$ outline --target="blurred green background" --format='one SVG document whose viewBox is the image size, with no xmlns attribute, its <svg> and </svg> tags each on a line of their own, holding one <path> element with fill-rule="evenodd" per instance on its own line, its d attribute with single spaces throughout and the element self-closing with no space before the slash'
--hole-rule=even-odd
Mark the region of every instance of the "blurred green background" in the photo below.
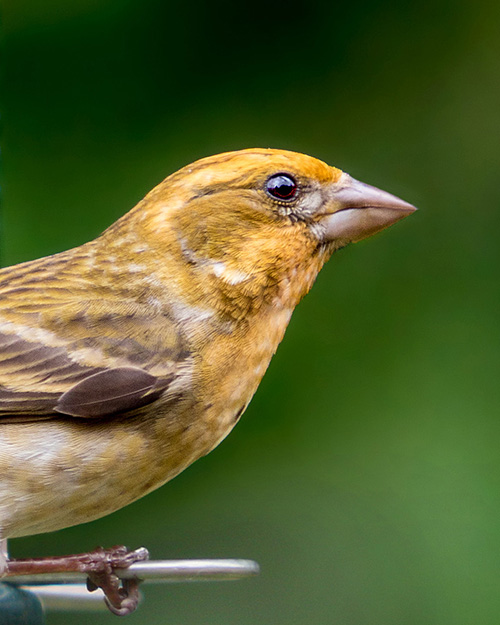
<svg viewBox="0 0 500 625">
<path fill-rule="evenodd" d="M 155 624 L 313 625 L 496 625 L 500 618 L 500 504 L 499 335 L 500 5 L 489 0 L 437 1 L 428 4 L 378 0 L 286 4 L 144 0 L 8 0 L 4 2 L 2 263 L 9 264 L 59 251 L 92 239 L 169 173 L 199 157 L 242 147 L 281 147 L 309 153 L 417 204 L 422 210 L 385 233 L 339 252 L 323 271 L 312 292 L 297 309 L 285 339 L 246 415 L 227 440 L 170 484 L 116 514 L 84 526 L 11 542 L 13 556 L 78 552 L 102 544 L 148 545 L 154 558 L 249 557 L 261 562 L 261 577 L 236 583 L 147 587 L 145 604 L 126 622 Z M 89 615 L 50 615 L 48 625 L 89 623 Z M 106 613 L 90 617 L 96 625 L 111 622 L 114 617 Z"/>
</svg>

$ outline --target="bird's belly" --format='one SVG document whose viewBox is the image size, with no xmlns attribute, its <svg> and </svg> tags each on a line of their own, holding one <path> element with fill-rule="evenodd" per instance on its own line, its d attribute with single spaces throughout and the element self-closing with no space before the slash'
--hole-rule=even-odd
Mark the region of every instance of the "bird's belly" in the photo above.
<svg viewBox="0 0 500 625">
<path fill-rule="evenodd" d="M 143 428 L 123 420 L 104 424 L 75 423 L 71 421 L 44 421 L 27 424 L 2 425 L 0 437 L 0 538 L 34 534 L 51 531 L 93 520 L 123 507 L 171 479 L 202 454 L 206 446 L 203 434 L 195 429 L 174 425 L 170 430 L 170 436 L 165 436 L 157 430 L 161 417 Z"/>
</svg>

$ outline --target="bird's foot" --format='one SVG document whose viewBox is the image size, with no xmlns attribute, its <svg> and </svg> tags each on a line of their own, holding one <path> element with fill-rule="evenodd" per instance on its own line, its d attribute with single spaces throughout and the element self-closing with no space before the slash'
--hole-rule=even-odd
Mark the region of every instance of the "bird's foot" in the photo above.
<svg viewBox="0 0 500 625">
<path fill-rule="evenodd" d="M 137 607 L 139 600 L 139 580 L 135 579 L 120 580 L 113 570 L 127 568 L 135 562 L 147 560 L 150 556 L 146 548 L 140 548 L 130 552 L 125 546 L 117 546 L 107 550 L 100 548 L 89 554 L 96 558 L 93 562 L 93 570 L 88 570 L 87 588 L 91 592 L 100 587 L 105 595 L 105 602 L 112 613 L 120 616 L 132 613 Z"/>
<path fill-rule="evenodd" d="M 35 559 L 8 559 L 5 576 L 28 575 L 43 573 L 53 573 L 76 572 L 87 574 L 87 587 L 90 592 L 101 588 L 105 596 L 105 602 L 111 612 L 117 615 L 128 615 L 136 609 L 139 599 L 139 580 L 120 580 L 114 570 L 127 568 L 135 562 L 148 560 L 149 556 L 147 549 L 142 547 L 132 551 L 123 546 L 116 546 L 109 549 L 97 548 L 91 552 L 66 556 L 50 557 Z"/>
</svg>

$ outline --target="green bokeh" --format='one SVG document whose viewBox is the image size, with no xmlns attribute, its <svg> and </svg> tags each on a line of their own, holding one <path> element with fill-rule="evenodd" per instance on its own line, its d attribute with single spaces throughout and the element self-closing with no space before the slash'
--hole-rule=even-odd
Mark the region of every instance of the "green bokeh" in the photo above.
<svg viewBox="0 0 500 625">
<path fill-rule="evenodd" d="M 146 588 L 146 601 L 129 622 L 155 624 L 496 625 L 500 617 L 500 470 L 499 373 L 500 161 L 500 5 L 487 0 L 423 3 L 365 0 L 356 3 L 310 2 L 271 6 L 259 0 L 253 4 L 119 0 L 11 0 L 4 3 L 3 134 L 3 264 L 8 264 L 59 251 L 93 238 L 167 174 L 198 157 L 243 147 L 282 147 L 310 153 L 417 204 L 422 210 L 387 232 L 338 253 L 323 271 L 311 294 L 297 309 L 286 337 L 244 419 L 222 445 L 167 486 L 111 516 L 88 525 L 12 542 L 13 555 L 26 556 L 80 551 L 101 544 L 148 545 L 154 557 L 249 557 L 261 562 L 261 578 L 230 584 L 182 585 Z M 49 614 L 48 625 L 68 623 L 68 616 Z M 73 625 L 88 623 L 89 615 L 70 617 Z M 98 625 L 115 617 L 104 614 L 90 617 Z"/>
</svg>

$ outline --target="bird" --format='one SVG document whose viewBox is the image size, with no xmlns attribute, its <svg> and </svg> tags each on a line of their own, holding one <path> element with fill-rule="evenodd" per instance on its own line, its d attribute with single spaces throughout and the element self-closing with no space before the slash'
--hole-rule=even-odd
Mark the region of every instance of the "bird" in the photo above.
<svg viewBox="0 0 500 625">
<path fill-rule="evenodd" d="M 364 183 L 314 157 L 279 149 L 255 148 L 223 153 L 198 160 L 167 177 L 131 210 L 93 240 L 73 249 L 0 270 L 0 538 L 4 549 L 0 570 L 6 576 L 21 572 L 78 566 L 89 572 L 89 587 L 102 586 L 111 610 L 122 615 L 135 609 L 137 589 L 118 587 L 116 580 L 109 581 L 113 568 L 147 556 L 146 551 L 128 552 L 120 548 L 52 559 L 15 560 L 7 558 L 6 539 L 58 530 L 105 516 L 161 486 L 218 445 L 235 426 L 253 396 L 285 332 L 293 310 L 310 289 L 323 265 L 335 251 L 376 233 L 414 212 L 415 207 L 391 194 Z"/>
</svg>

